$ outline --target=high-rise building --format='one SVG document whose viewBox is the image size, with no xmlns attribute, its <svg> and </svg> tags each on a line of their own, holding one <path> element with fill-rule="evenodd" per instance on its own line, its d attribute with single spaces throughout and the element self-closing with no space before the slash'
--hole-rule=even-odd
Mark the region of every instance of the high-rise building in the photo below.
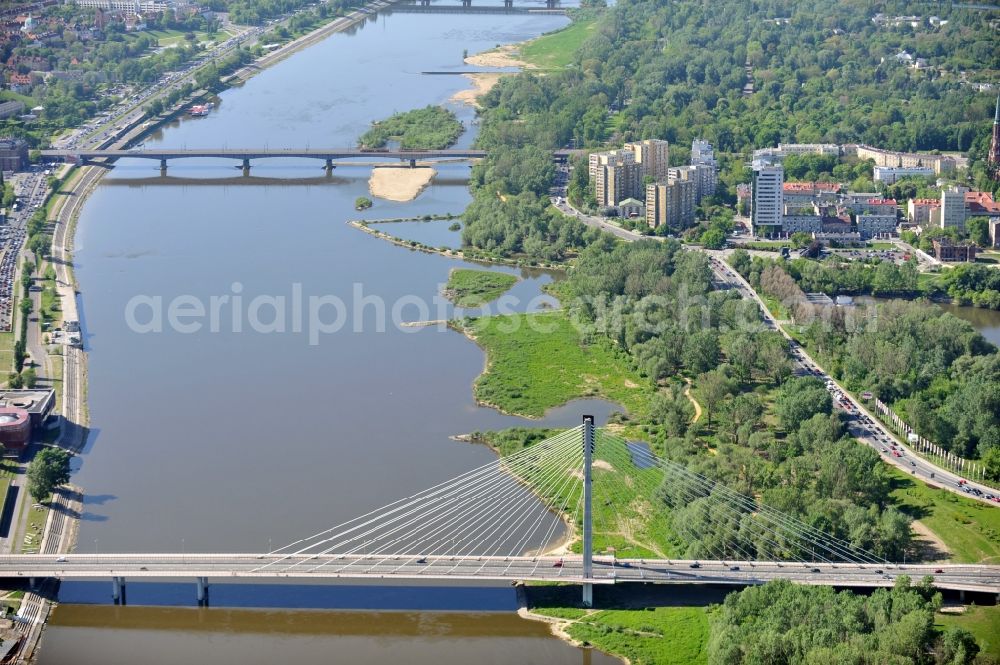
<svg viewBox="0 0 1000 665">
<path fill-rule="evenodd" d="M 941 196 L 940 220 L 941 228 L 956 228 L 961 232 L 965 232 L 966 210 L 965 194 L 969 191 L 967 187 L 954 186 L 943 190 Z"/>
<path fill-rule="evenodd" d="M 690 164 L 699 168 L 699 199 L 715 194 L 718 184 L 718 164 L 714 156 L 714 150 L 712 145 L 703 139 L 694 139 L 692 143 Z"/>
<path fill-rule="evenodd" d="M 646 186 L 646 220 L 649 227 L 654 229 L 663 226 L 676 230 L 684 229 L 694 224 L 695 195 L 696 187 L 695 181 L 675 179 L 665 183 L 655 183 Z"/>
<path fill-rule="evenodd" d="M 649 139 L 638 142 L 626 143 L 623 149 L 632 151 L 635 156 L 635 162 L 640 166 L 640 183 L 647 176 L 658 182 L 666 179 L 669 162 L 669 142 L 665 140 L 653 139 Z"/>
<path fill-rule="evenodd" d="M 688 166 L 676 167 L 672 167 L 668 169 L 667 178 L 668 181 L 680 180 L 691 181 L 695 187 L 694 193 L 696 206 L 705 197 L 714 193 L 715 189 L 715 176 L 713 167 L 705 164 L 693 164 Z"/>
<path fill-rule="evenodd" d="M 713 146 L 708 142 L 702 139 L 693 139 L 691 149 L 691 156 L 690 160 L 692 164 L 698 164 L 702 163 L 707 164 L 716 165 Z"/>
<path fill-rule="evenodd" d="M 992 132 L 992 136 L 988 158 L 988 164 L 992 167 L 992 171 L 994 179 L 1000 179 L 1000 95 L 998 95 Z"/>
<path fill-rule="evenodd" d="M 595 184 L 595 192 L 596 202 L 599 207 L 608 208 L 616 206 L 619 201 L 635 196 L 642 184 L 639 165 L 635 162 L 635 153 L 631 150 L 617 150 L 601 153 L 591 154 L 589 166 L 592 180 Z"/>
<path fill-rule="evenodd" d="M 752 165 L 753 173 L 751 187 L 751 217 L 753 228 L 755 233 L 767 235 L 781 231 L 783 210 L 783 168 L 780 164 L 774 165 L 762 160 L 755 160 Z"/>
</svg>

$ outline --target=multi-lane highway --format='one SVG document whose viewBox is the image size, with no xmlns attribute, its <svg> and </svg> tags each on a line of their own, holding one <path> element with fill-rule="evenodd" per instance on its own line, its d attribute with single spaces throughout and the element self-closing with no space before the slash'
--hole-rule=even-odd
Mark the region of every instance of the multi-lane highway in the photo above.
<svg viewBox="0 0 1000 665">
<path fill-rule="evenodd" d="M 932 575 L 938 588 L 1000 594 L 1000 566 L 968 565 L 892 565 L 841 563 L 714 561 L 595 558 L 592 579 L 584 579 L 581 557 L 468 557 L 404 555 L 387 556 L 359 555 L 207 554 L 162 553 L 158 554 L 128 554 L 16 555 L 0 556 L 0 576 L 10 578 L 110 579 L 115 578 L 183 578 L 325 580 L 350 579 L 416 580 L 541 581 L 606 584 L 626 582 L 749 585 L 783 578 L 803 584 L 855 587 L 892 586 L 898 576 L 906 575 L 915 580 Z"/>
<path fill-rule="evenodd" d="M 709 251 L 713 271 L 718 279 L 739 290 L 743 297 L 754 300 L 760 308 L 768 326 L 780 332 L 789 342 L 794 360 L 801 368 L 825 382 L 832 394 L 837 407 L 849 414 L 848 426 L 851 434 L 878 451 L 885 462 L 903 471 L 948 490 L 988 504 L 1000 507 L 1000 502 L 994 500 L 998 492 L 992 488 L 972 482 L 919 456 L 879 422 L 863 404 L 853 399 L 846 390 L 820 367 L 801 345 L 791 337 L 771 314 L 763 301 L 749 283 L 725 262 L 725 251 Z"/>
</svg>

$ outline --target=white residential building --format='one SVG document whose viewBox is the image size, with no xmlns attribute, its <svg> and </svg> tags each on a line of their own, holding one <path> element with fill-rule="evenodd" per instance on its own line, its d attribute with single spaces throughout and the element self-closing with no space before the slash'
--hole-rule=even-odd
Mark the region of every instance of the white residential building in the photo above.
<svg viewBox="0 0 1000 665">
<path fill-rule="evenodd" d="M 943 190 L 941 195 L 940 222 L 941 228 L 956 228 L 961 232 L 965 232 L 966 209 L 965 194 L 969 191 L 967 187 L 954 186 Z"/>
<path fill-rule="evenodd" d="M 876 182 L 881 182 L 885 184 L 892 184 L 903 177 L 916 176 L 926 177 L 935 175 L 934 169 L 930 167 L 919 166 L 905 167 L 879 166 L 873 166 L 873 180 Z"/>
<path fill-rule="evenodd" d="M 783 206 L 783 194 L 782 189 L 784 172 L 782 165 L 772 165 L 765 161 L 755 160 L 752 165 L 753 173 L 751 188 L 751 216 L 753 228 L 756 233 L 770 234 L 780 232 L 782 228 Z"/>
</svg>

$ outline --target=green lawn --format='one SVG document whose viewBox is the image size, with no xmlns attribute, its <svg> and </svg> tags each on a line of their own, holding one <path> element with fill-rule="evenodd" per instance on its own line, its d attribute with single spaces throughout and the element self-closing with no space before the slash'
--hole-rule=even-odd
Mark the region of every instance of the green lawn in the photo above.
<svg viewBox="0 0 1000 665">
<path fill-rule="evenodd" d="M 159 47 L 175 46 L 179 44 L 183 44 L 187 41 L 185 38 L 185 32 L 178 30 L 171 29 L 167 30 L 147 30 L 137 34 L 147 34 L 157 39 Z M 206 32 L 198 31 L 193 34 L 195 38 L 192 43 L 208 42 L 213 43 L 221 41 L 230 36 L 228 32 L 222 31 L 212 34 Z"/>
<path fill-rule="evenodd" d="M 13 350 L 15 341 L 13 332 L 0 332 L 0 381 L 6 381 L 7 374 L 13 371 L 13 360 L 14 362 Z"/>
<path fill-rule="evenodd" d="M 546 34 L 525 44 L 520 51 L 521 59 L 541 69 L 561 69 L 567 67 L 572 61 L 574 55 L 584 41 L 593 34 L 597 26 L 597 17 L 591 17 L 575 21 L 561 30 Z"/>
<path fill-rule="evenodd" d="M 706 607 L 657 607 L 637 610 L 600 610 L 579 618 L 573 615 L 584 611 L 575 609 L 567 617 L 566 608 L 533 608 L 534 612 L 548 616 L 575 619 L 563 628 L 573 638 L 611 654 L 626 658 L 634 665 L 683 665 L 707 663 L 707 647 L 709 636 L 708 611 Z"/>
<path fill-rule="evenodd" d="M 448 281 L 445 287 L 444 295 L 450 300 L 460 307 L 467 308 L 480 307 L 496 299 L 512 287 L 519 280 L 516 276 L 500 272 L 469 269 L 454 269 L 450 272 Z"/>
<path fill-rule="evenodd" d="M 792 248 L 791 244 L 787 241 L 752 241 L 741 243 L 741 246 L 749 250 L 770 251 L 779 251 L 783 247 L 787 247 Z"/>
<path fill-rule="evenodd" d="M 1000 563 L 1000 508 L 962 497 L 943 489 L 936 489 L 901 472 L 891 469 L 895 487 L 892 493 L 899 508 L 914 518 L 920 520 L 946 544 L 952 554 L 952 560 L 957 563 Z"/>
<path fill-rule="evenodd" d="M 23 513 L 19 522 L 23 525 L 18 534 L 18 539 L 13 545 L 22 553 L 37 553 L 40 549 L 42 537 L 49 510 L 45 507 L 35 507 L 36 499 L 26 494 L 23 505 Z M 26 540 L 30 536 L 30 543 Z"/>
<path fill-rule="evenodd" d="M 780 321 L 790 320 L 791 317 L 785 306 L 774 297 L 760 293 L 761 300 L 765 303 L 771 315 Z"/>
<path fill-rule="evenodd" d="M 478 400 L 509 413 L 540 417 L 547 410 L 576 398 L 600 396 L 618 402 L 632 414 L 642 415 L 648 412 L 652 391 L 647 380 L 640 377 L 631 367 L 627 354 L 614 346 L 601 334 L 586 343 L 565 312 L 552 312 L 486 317 L 467 321 L 466 332 L 483 347 L 487 355 L 487 370 L 475 383 L 475 394 Z"/>
<path fill-rule="evenodd" d="M 962 627 L 972 633 L 981 647 L 982 652 L 990 656 L 995 660 L 1000 661 L 1000 606 L 993 606 L 973 606 L 967 607 L 965 612 L 959 615 L 939 613 L 935 615 L 936 627 L 940 629 L 950 626 Z"/>
</svg>

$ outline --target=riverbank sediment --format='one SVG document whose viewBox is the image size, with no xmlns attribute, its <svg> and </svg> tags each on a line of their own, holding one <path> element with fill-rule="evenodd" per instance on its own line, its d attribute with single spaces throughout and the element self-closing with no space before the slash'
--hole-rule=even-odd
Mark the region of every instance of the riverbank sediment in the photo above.
<svg viewBox="0 0 1000 665">
<path fill-rule="evenodd" d="M 566 267 L 558 264 L 539 264 L 527 265 L 523 262 L 511 259 L 496 257 L 485 257 L 468 254 L 463 249 L 437 248 L 412 240 L 408 240 L 371 228 L 369 224 L 378 222 L 367 222 L 355 220 L 350 220 L 347 224 L 364 232 L 401 247 L 470 262 L 486 265 L 502 265 L 522 268 L 526 267 L 550 270 L 564 271 Z"/>
<path fill-rule="evenodd" d="M 427 167 L 378 167 L 372 169 L 369 181 L 369 190 L 372 196 L 386 200 L 398 202 L 408 202 L 417 198 L 430 184 L 437 173 L 435 169 Z"/>
</svg>

